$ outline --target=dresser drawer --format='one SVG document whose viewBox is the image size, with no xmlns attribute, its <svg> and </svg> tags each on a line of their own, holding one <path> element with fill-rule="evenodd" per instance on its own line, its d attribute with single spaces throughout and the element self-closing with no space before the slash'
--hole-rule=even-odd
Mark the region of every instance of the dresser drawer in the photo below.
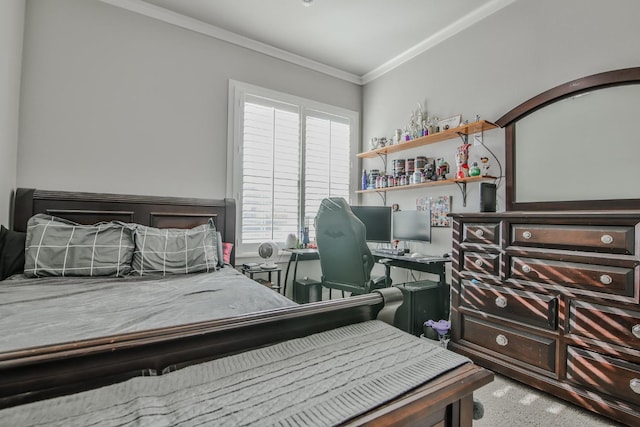
<svg viewBox="0 0 640 427">
<path fill-rule="evenodd" d="M 516 245 L 563 249 L 570 249 L 610 253 L 627 254 L 634 254 L 634 227 L 575 226 L 561 225 L 545 225 L 513 224 L 511 230 L 511 244 Z"/>
<path fill-rule="evenodd" d="M 514 278 L 556 285 L 568 286 L 581 289 L 598 291 L 610 294 L 632 297 L 634 296 L 634 269 L 630 268 L 606 266 L 537 259 L 531 258 L 511 257 L 510 268 L 510 276 Z"/>
<path fill-rule="evenodd" d="M 617 344 L 623 345 L 637 349 L 640 349 L 640 312 L 578 301 L 573 301 L 570 303 L 569 326 L 569 332 L 573 334 Z"/>
<path fill-rule="evenodd" d="M 461 302 L 462 306 L 523 323 L 548 329 L 555 330 L 557 325 L 557 319 L 558 299 L 549 295 L 538 294 L 531 292 L 524 292 L 507 288 L 463 281 L 461 295 Z"/>
<path fill-rule="evenodd" d="M 463 226 L 463 230 L 462 243 L 492 244 L 496 245 L 500 243 L 499 223 L 465 223 Z"/>
<path fill-rule="evenodd" d="M 464 270 L 496 276 L 499 276 L 499 254 L 492 254 L 469 252 L 465 252 L 463 262 Z"/>
<path fill-rule="evenodd" d="M 609 395 L 640 406 L 640 365 L 632 363 L 575 347 L 568 347 L 567 358 L 567 379 L 577 384 L 585 386 L 599 393 L 603 392 Z"/>
<path fill-rule="evenodd" d="M 462 320 L 462 331 L 461 338 L 465 340 L 506 356 L 551 372 L 555 372 L 555 362 L 556 340 L 535 335 L 492 324 L 488 322 L 465 315 Z"/>
</svg>

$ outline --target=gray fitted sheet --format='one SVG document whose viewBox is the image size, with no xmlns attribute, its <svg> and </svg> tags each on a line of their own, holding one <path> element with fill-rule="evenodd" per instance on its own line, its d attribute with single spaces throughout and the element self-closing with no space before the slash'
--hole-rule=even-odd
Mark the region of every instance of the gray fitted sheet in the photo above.
<svg viewBox="0 0 640 427">
<path fill-rule="evenodd" d="M 22 276 L 15 276 L 0 283 L 0 352 L 146 330 L 222 318 L 282 307 L 298 305 L 282 295 L 246 277 L 231 267 L 225 267 L 215 272 L 161 277 L 157 276 L 130 276 L 123 278 L 84 277 L 80 278 L 58 277 L 33 279 Z"/>
<path fill-rule="evenodd" d="M 195 365 L 157 377 L 137 377 L 124 382 L 89 391 L 0 410 L 0 426 L 97 426 L 247 426 L 327 426 L 339 424 L 389 401 L 457 367 L 470 362 L 468 358 L 444 349 L 432 341 L 415 337 L 379 321 L 369 321 L 339 328 Z"/>
</svg>

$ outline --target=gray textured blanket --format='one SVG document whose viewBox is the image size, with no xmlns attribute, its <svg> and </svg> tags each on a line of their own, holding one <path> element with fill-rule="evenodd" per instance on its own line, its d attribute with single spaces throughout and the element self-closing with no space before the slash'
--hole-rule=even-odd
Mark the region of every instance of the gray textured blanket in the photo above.
<svg viewBox="0 0 640 427">
<path fill-rule="evenodd" d="M 297 305 L 278 293 L 259 284 L 228 266 L 216 272 L 196 274 L 167 276 L 132 276 L 123 278 L 89 277 L 80 278 L 58 277 L 29 279 L 19 275 L 0 283 L 0 352 L 36 346 L 47 345 L 203 321 L 288 306 Z"/>
<path fill-rule="evenodd" d="M 469 362 L 467 358 L 441 348 L 430 341 L 418 338 L 378 321 L 368 321 L 193 366 L 158 377 L 140 377 L 99 389 L 11 408 L 0 411 L 0 426 L 217 426 L 276 425 L 324 426 L 338 424 L 380 405 L 456 367 Z"/>
</svg>

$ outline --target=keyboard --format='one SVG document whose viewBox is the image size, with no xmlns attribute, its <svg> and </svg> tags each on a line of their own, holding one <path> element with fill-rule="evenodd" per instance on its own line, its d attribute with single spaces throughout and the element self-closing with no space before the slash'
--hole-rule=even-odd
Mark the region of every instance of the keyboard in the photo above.
<svg viewBox="0 0 640 427">
<path fill-rule="evenodd" d="M 405 251 L 402 249 L 395 249 L 385 248 L 383 249 L 375 249 L 374 252 L 379 254 L 400 256 L 405 254 Z"/>
</svg>

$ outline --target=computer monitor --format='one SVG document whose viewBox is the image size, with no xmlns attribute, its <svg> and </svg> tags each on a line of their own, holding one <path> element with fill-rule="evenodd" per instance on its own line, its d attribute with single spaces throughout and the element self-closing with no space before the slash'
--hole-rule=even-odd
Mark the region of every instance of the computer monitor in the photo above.
<svg viewBox="0 0 640 427">
<path fill-rule="evenodd" d="M 365 225 L 366 231 L 366 240 L 369 242 L 380 242 L 387 243 L 391 241 L 391 232 L 392 212 L 391 207 L 383 206 L 357 206 L 353 205 L 351 209 L 355 216 L 359 218 L 361 222 Z"/>
<path fill-rule="evenodd" d="M 393 213 L 392 238 L 395 240 L 406 241 L 431 242 L 431 216 L 429 210 L 409 210 L 407 211 L 398 211 Z"/>
</svg>

